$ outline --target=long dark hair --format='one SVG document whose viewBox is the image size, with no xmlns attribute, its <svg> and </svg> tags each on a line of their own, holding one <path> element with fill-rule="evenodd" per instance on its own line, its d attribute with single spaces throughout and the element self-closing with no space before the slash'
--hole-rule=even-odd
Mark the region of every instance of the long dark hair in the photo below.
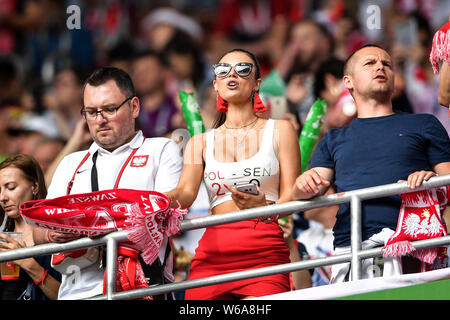
<svg viewBox="0 0 450 320">
<path fill-rule="evenodd" d="M 230 50 L 223 54 L 219 60 L 219 61 L 225 56 L 230 53 L 235 52 L 241 52 L 245 54 L 250 57 L 253 61 L 255 68 L 255 78 L 257 79 L 261 78 L 261 71 L 259 63 L 255 55 L 252 53 L 244 49 L 239 48 L 235 48 L 235 49 Z M 217 128 L 221 126 L 226 120 L 226 112 L 218 111 L 217 110 L 217 115 L 213 125 L 213 128 Z"/>
</svg>

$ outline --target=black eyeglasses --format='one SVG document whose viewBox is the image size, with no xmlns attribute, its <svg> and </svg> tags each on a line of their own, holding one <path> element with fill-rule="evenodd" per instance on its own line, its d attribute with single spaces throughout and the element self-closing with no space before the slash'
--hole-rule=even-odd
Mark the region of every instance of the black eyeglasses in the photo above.
<svg viewBox="0 0 450 320">
<path fill-rule="evenodd" d="M 94 120 L 97 118 L 98 114 L 101 114 L 103 118 L 107 120 L 111 120 L 115 118 L 118 109 L 122 107 L 125 103 L 135 97 L 133 96 L 129 96 L 131 97 L 126 98 L 121 104 L 116 107 L 105 107 L 100 110 L 94 109 L 88 109 L 82 108 L 81 113 L 86 120 Z"/>
<path fill-rule="evenodd" d="M 230 72 L 233 67 L 233 66 L 228 63 L 218 63 L 213 65 L 213 70 L 216 76 L 220 78 L 225 78 Z M 249 76 L 252 70 L 253 66 L 253 64 L 248 62 L 241 62 L 234 65 L 234 69 L 236 73 L 237 74 L 241 77 L 245 77 Z"/>
</svg>

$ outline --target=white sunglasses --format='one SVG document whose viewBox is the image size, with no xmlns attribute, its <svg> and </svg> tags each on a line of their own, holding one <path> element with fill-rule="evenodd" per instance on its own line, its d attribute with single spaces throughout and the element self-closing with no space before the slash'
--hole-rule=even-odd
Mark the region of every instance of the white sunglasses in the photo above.
<svg viewBox="0 0 450 320">
<path fill-rule="evenodd" d="M 220 78 L 225 78 L 231 71 L 233 67 L 231 64 L 227 63 L 218 63 L 213 65 L 213 70 L 216 76 Z M 241 77 L 245 77 L 249 76 L 252 70 L 253 66 L 253 64 L 248 62 L 240 62 L 233 66 L 236 73 L 237 74 Z"/>
</svg>

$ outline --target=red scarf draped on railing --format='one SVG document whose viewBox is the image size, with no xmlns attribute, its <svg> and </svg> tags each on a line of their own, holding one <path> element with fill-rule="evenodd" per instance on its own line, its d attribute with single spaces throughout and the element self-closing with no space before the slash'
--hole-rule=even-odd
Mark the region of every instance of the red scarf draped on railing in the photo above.
<svg viewBox="0 0 450 320">
<path fill-rule="evenodd" d="M 397 257 L 408 255 L 412 256 L 427 264 L 433 264 L 436 258 L 442 250 L 437 247 L 427 248 L 416 250 L 412 245 L 410 241 L 422 240 L 440 237 L 447 236 L 445 221 L 443 220 L 442 213 L 449 202 L 448 198 L 450 195 L 450 187 L 446 187 L 434 188 L 400 195 L 402 199 L 396 231 L 387 242 L 383 250 L 384 256 Z"/>
<path fill-rule="evenodd" d="M 128 230 L 128 237 L 129 241 L 121 242 L 118 251 L 118 256 L 116 292 L 147 287 L 144 274 L 137 258 L 138 252 L 142 252 L 141 256 L 146 263 L 151 265 L 156 259 L 165 236 L 171 236 L 178 232 L 182 218 L 187 210 L 179 208 L 175 209 L 169 207 L 170 201 L 167 196 L 159 192 L 124 189 L 114 189 L 81 194 L 76 194 L 45 200 L 34 200 L 23 203 L 20 207 L 20 211 L 25 221 L 33 226 L 61 232 L 91 236 L 97 236 L 119 230 Z M 83 249 L 61 254 L 53 263 L 61 262 L 66 256 L 76 257 L 82 255 L 88 249 Z"/>
</svg>

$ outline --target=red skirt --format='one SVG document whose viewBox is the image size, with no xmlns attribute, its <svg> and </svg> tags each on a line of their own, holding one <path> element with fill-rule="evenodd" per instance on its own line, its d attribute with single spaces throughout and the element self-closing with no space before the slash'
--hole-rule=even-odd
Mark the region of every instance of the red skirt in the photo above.
<svg viewBox="0 0 450 320">
<path fill-rule="evenodd" d="M 191 267 L 188 280 L 196 279 L 223 274 L 289 263 L 289 252 L 283 238 L 283 233 L 276 220 L 268 224 L 260 222 L 256 224 L 257 220 L 242 221 L 223 225 L 208 227 L 202 236 L 191 263 Z M 289 274 L 287 273 L 240 280 L 186 290 L 185 300 L 203 300 L 231 298 L 235 295 L 242 296 L 262 296 L 290 291 Z"/>
</svg>

